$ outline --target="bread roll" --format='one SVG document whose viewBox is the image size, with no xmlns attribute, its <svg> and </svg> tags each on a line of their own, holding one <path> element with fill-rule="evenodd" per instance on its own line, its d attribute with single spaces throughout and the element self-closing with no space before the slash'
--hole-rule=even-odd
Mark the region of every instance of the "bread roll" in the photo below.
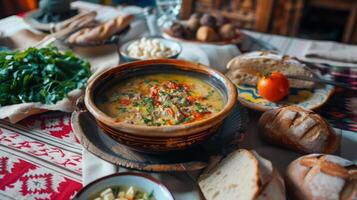
<svg viewBox="0 0 357 200">
<path fill-rule="evenodd" d="M 108 39 L 116 33 L 121 31 L 127 27 L 133 19 L 133 15 L 128 15 L 124 16 L 119 16 L 103 24 L 97 26 L 93 28 L 85 28 L 80 30 L 73 34 L 68 38 L 68 42 L 74 44 L 93 43 L 100 42 L 104 41 Z"/>
<path fill-rule="evenodd" d="M 301 152 L 312 153 L 332 153 L 337 150 L 340 142 L 340 138 L 336 134 L 327 122 L 320 116 L 312 111 L 306 110 L 297 106 L 288 106 L 286 107 L 270 110 L 263 113 L 258 123 L 259 133 L 269 142 L 291 149 Z"/>
<path fill-rule="evenodd" d="M 256 74 L 258 73 L 278 71 L 286 75 L 297 75 L 307 77 L 313 77 L 313 73 L 304 66 L 306 65 L 302 63 L 295 58 L 285 55 L 280 55 L 276 53 L 267 51 L 255 51 L 235 57 L 227 65 L 228 70 L 226 76 L 231 79 L 234 83 L 239 84 L 243 83 L 250 85 L 256 85 L 259 79 L 259 75 Z M 311 82 L 293 79 L 289 79 L 290 87 L 297 88 L 312 88 L 315 83 Z"/>
<path fill-rule="evenodd" d="M 352 162 L 337 156 L 317 154 L 311 154 L 309 155 L 303 156 L 294 161 L 288 166 L 286 177 L 287 186 L 290 195 L 293 199 L 316 200 L 357 200 L 357 166 Z"/>
<path fill-rule="evenodd" d="M 207 200 L 254 200 L 266 200 L 271 199 L 278 200 L 285 199 L 285 187 L 282 179 L 276 170 L 272 165 L 271 162 L 259 156 L 256 152 L 243 149 L 241 149 L 230 154 L 225 158 L 216 166 L 203 174 L 199 178 L 199 185 L 203 194 Z"/>
</svg>

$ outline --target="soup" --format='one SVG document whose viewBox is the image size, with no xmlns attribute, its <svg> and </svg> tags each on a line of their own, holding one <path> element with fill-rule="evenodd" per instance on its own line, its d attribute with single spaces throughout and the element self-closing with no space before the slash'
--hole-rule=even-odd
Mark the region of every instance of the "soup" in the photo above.
<svg viewBox="0 0 357 200">
<path fill-rule="evenodd" d="M 97 100 L 97 105 L 103 112 L 119 121 L 131 124 L 152 126 L 175 125 L 189 123 L 207 118 L 220 111 L 223 107 L 224 102 L 221 93 L 214 87 L 208 83 L 195 77 L 179 74 L 153 74 L 149 75 L 139 76 L 127 79 L 108 88 Z"/>
<path fill-rule="evenodd" d="M 153 190 L 149 193 L 146 192 L 140 189 L 136 188 L 132 186 L 115 186 L 113 187 L 107 188 L 94 195 L 91 199 L 96 200 L 119 199 L 122 200 L 155 200 Z"/>
</svg>

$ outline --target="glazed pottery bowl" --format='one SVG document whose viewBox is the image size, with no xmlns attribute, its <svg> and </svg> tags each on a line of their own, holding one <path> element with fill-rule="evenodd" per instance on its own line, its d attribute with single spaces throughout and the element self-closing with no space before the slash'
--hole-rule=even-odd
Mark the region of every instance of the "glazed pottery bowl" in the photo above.
<svg viewBox="0 0 357 200">
<path fill-rule="evenodd" d="M 91 199 L 102 191 L 108 188 L 115 186 L 133 186 L 134 188 L 138 188 L 143 191 L 147 193 L 153 193 L 155 200 L 172 200 L 174 199 L 172 195 L 168 189 L 164 185 L 154 178 L 148 175 L 139 173 L 126 172 L 124 173 L 118 173 L 106 176 L 98 179 L 90 183 L 79 191 L 74 199 L 77 200 L 84 200 Z"/>
<path fill-rule="evenodd" d="M 163 152 L 174 150 L 182 150 L 199 143 L 209 138 L 219 127 L 232 110 L 237 101 L 237 90 L 230 80 L 220 73 L 212 69 L 200 64 L 181 60 L 167 59 L 154 59 L 156 60 L 136 61 L 120 65 L 103 72 L 94 78 L 87 86 L 84 100 L 86 107 L 96 120 L 98 125 L 102 128 L 105 133 L 118 142 L 139 151 L 150 152 L 150 153 Z M 137 76 L 158 73 L 179 73 L 199 78 L 213 86 L 221 93 L 224 103 L 223 109 L 205 119 L 184 124 L 174 125 L 155 126 L 137 125 L 117 121 L 100 110 L 96 104 L 96 98 L 107 88 L 114 83 L 124 79 Z"/>
<path fill-rule="evenodd" d="M 181 53 L 182 49 L 181 45 L 179 43 L 172 40 L 161 38 L 155 38 L 168 47 L 172 50 L 176 51 L 174 52 L 177 52 L 166 59 L 176 59 L 180 53 Z M 136 41 L 141 40 L 139 39 L 135 39 L 137 40 L 132 40 L 125 43 L 120 47 L 120 50 L 119 50 L 122 61 L 126 62 L 130 62 L 134 61 L 143 60 L 143 59 L 132 57 L 128 55 L 128 51 L 127 50 L 130 44 L 131 44 Z M 153 38 L 148 38 L 151 39 L 155 39 Z"/>
</svg>

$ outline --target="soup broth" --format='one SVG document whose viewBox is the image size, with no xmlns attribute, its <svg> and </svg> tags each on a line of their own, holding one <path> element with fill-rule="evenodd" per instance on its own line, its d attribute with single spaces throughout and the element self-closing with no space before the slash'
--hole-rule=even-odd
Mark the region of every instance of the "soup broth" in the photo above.
<svg viewBox="0 0 357 200">
<path fill-rule="evenodd" d="M 115 118 L 119 121 L 131 124 L 154 126 L 173 125 L 189 123 L 207 118 L 220 111 L 223 107 L 224 102 L 221 93 L 214 87 L 208 83 L 195 77 L 179 74 L 155 74 L 151 75 L 146 75 L 130 78 L 115 84 L 103 92 L 97 100 L 98 108 L 111 117 Z"/>
<path fill-rule="evenodd" d="M 150 193 L 145 192 L 145 191 L 135 187 L 131 186 L 125 186 L 121 185 L 123 186 L 115 186 L 104 189 L 94 195 L 89 199 L 96 200 L 118 199 L 123 200 L 155 200 L 154 194 L 152 190 Z"/>
</svg>

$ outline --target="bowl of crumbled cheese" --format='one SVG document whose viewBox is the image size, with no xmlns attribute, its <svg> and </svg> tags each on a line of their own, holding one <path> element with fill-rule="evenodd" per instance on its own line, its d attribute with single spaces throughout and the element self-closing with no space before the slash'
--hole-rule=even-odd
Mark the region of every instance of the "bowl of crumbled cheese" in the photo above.
<svg viewBox="0 0 357 200">
<path fill-rule="evenodd" d="M 123 44 L 120 49 L 121 58 L 126 62 L 141 60 L 160 59 L 166 58 L 164 59 L 173 59 L 177 58 L 180 53 L 181 53 L 182 49 L 181 45 L 177 42 L 170 40 L 162 38 L 147 38 L 143 38 L 129 41 Z"/>
</svg>

